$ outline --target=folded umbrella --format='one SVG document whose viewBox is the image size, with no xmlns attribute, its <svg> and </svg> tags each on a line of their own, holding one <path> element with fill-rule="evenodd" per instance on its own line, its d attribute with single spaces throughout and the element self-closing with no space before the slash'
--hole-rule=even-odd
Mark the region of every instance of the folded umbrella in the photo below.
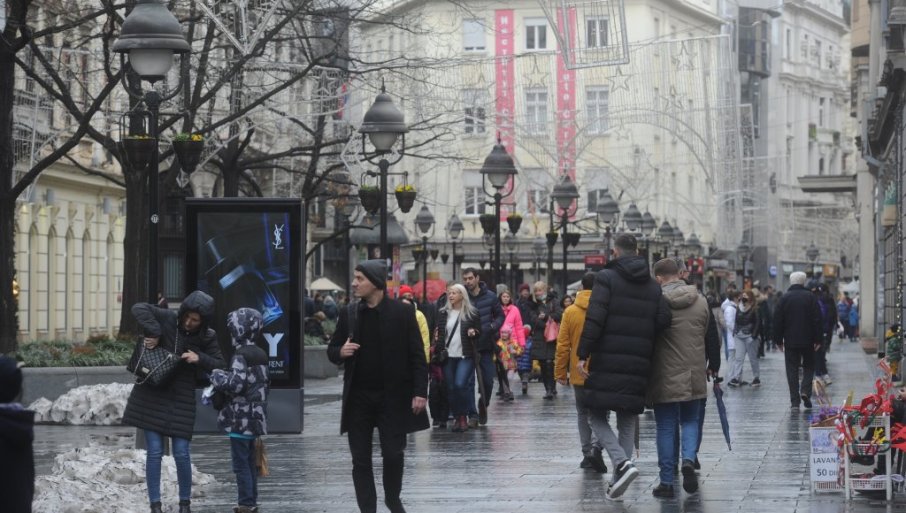
<svg viewBox="0 0 906 513">
<path fill-rule="evenodd" d="M 729 450 L 732 450 L 726 407 L 722 397 L 724 393 L 720 386 L 721 378 L 714 378 L 713 391 L 715 398 L 723 432 Z"/>
</svg>

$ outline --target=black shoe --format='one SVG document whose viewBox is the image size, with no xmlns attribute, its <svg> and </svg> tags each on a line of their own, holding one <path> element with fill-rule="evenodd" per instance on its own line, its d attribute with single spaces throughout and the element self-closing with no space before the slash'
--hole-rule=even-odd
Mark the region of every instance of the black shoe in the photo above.
<svg viewBox="0 0 906 513">
<path fill-rule="evenodd" d="M 699 488 L 698 480 L 695 471 L 695 465 L 693 461 L 689 460 L 684 460 L 682 466 L 683 483 L 682 485 L 684 490 L 690 494 L 697 492 Z"/>
<path fill-rule="evenodd" d="M 739 380 L 734 378 L 728 382 L 728 386 L 734 388 L 740 386 L 740 384 Z"/>
<path fill-rule="evenodd" d="M 807 410 L 812 408 L 812 403 L 809 396 L 805 394 L 801 394 L 802 403 L 805 409 L 807 409 Z"/>
<path fill-rule="evenodd" d="M 604 462 L 601 448 L 594 447 L 591 457 L 591 464 L 593 469 L 602 474 L 606 474 L 608 470 Z"/>
<path fill-rule="evenodd" d="M 190 505 L 190 501 L 186 500 L 181 500 L 179 503 L 179 513 L 191 513 Z"/>
<path fill-rule="evenodd" d="M 527 395 L 528 389 L 528 384 L 526 383 L 522 383 L 521 392 L 522 390 L 522 395 Z"/>
<path fill-rule="evenodd" d="M 151 513 L 163 513 L 162 510 L 162 506 L 161 502 L 154 502 L 150 504 L 150 509 Z"/>
<path fill-rule="evenodd" d="M 387 506 L 391 513 L 407 513 L 400 499 L 394 499 L 396 500 L 386 499 L 384 504 Z"/>
<path fill-rule="evenodd" d="M 583 469 L 589 469 L 593 468 L 592 463 L 592 456 L 588 455 L 590 456 L 584 456 L 584 457 L 580 463 L 579 467 Z"/>
<path fill-rule="evenodd" d="M 606 494 L 608 498 L 615 499 L 619 497 L 624 493 L 626 489 L 637 476 L 639 472 L 630 459 L 625 461 L 618 466 L 614 473 L 614 482 L 608 489 Z"/>
<path fill-rule="evenodd" d="M 744 386 L 749 385 L 749 382 L 743 381 L 741 380 L 738 382 L 739 386 Z"/>
<path fill-rule="evenodd" d="M 543 397 L 543 399 L 548 400 L 552 400 L 553 398 L 553 396 L 550 391 L 547 391 Z"/>
<path fill-rule="evenodd" d="M 701 469 L 701 466 L 698 457 L 696 457 L 694 461 L 694 469 L 697 471 Z"/>
<path fill-rule="evenodd" d="M 755 378 L 751 384 L 752 387 L 760 387 L 761 385 L 760 379 L 759 378 Z"/>
<path fill-rule="evenodd" d="M 659 484 L 652 492 L 652 496 L 660 498 L 674 498 L 675 494 L 674 487 L 671 485 Z"/>
<path fill-rule="evenodd" d="M 478 419 L 479 425 L 486 425 L 488 421 L 488 417 L 487 406 L 481 398 L 479 398 L 478 413 L 479 414 Z"/>
</svg>

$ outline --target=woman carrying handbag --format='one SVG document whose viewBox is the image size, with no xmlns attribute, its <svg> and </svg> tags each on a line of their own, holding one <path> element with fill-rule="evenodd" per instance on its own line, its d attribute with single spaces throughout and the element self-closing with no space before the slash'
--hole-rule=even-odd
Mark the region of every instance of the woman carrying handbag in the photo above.
<svg viewBox="0 0 906 513">
<path fill-rule="evenodd" d="M 215 332 L 208 328 L 214 311 L 214 300 L 204 292 L 194 291 L 183 300 L 178 313 L 146 303 L 135 304 L 131 311 L 144 333 L 144 338 L 128 367 L 137 377 L 123 416 L 123 423 L 144 430 L 147 445 L 146 464 L 146 477 L 151 513 L 161 513 L 160 480 L 164 436 L 172 439 L 172 450 L 177 470 L 179 494 L 179 513 L 191 513 L 190 505 L 192 476 L 191 471 L 190 445 L 195 421 L 195 388 L 196 378 L 226 365 L 217 342 Z M 159 375 L 166 366 L 150 368 L 141 364 L 145 359 L 145 352 L 167 350 L 179 358 L 177 365 L 165 376 Z"/>
<path fill-rule="evenodd" d="M 454 418 L 453 432 L 462 432 L 468 429 L 469 394 L 473 392 L 469 382 L 475 371 L 475 339 L 480 335 L 480 319 L 477 311 L 472 305 L 465 287 L 459 284 L 454 284 L 448 288 L 446 305 L 438 312 L 434 354 L 435 363 L 442 365 L 444 372 L 444 380 L 447 384 L 450 410 Z"/>
</svg>

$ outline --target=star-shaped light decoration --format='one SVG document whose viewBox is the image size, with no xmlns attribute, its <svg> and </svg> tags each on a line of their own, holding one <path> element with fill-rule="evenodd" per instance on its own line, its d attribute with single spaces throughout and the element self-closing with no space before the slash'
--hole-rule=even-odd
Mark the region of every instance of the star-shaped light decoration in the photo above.
<svg viewBox="0 0 906 513">
<path fill-rule="evenodd" d="M 671 60 L 676 71 L 692 70 L 695 69 L 695 53 L 686 46 L 691 43 L 682 40 L 679 52 L 671 57 Z"/>
<path fill-rule="evenodd" d="M 623 66 L 619 66 L 615 68 L 615 73 L 607 79 L 609 83 L 609 93 L 612 98 L 615 93 L 621 89 L 629 93 L 630 89 L 629 83 L 631 76 L 623 74 Z"/>
</svg>

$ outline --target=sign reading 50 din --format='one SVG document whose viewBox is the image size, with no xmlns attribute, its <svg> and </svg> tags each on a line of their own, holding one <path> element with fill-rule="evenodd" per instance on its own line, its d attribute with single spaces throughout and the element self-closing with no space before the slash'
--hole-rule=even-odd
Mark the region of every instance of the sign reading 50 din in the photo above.
<svg viewBox="0 0 906 513">
<path fill-rule="evenodd" d="M 298 288 L 299 283 L 301 226 L 300 221 L 300 203 L 296 201 L 233 198 L 229 199 L 191 199 L 186 202 L 187 236 L 187 290 L 198 288 L 210 294 L 216 300 L 214 325 L 222 351 L 228 356 L 233 353 L 226 317 L 229 312 L 241 307 L 255 308 L 263 315 L 263 334 L 258 343 L 268 354 L 271 385 L 276 388 L 299 388 L 301 384 L 301 301 Z"/>
</svg>

